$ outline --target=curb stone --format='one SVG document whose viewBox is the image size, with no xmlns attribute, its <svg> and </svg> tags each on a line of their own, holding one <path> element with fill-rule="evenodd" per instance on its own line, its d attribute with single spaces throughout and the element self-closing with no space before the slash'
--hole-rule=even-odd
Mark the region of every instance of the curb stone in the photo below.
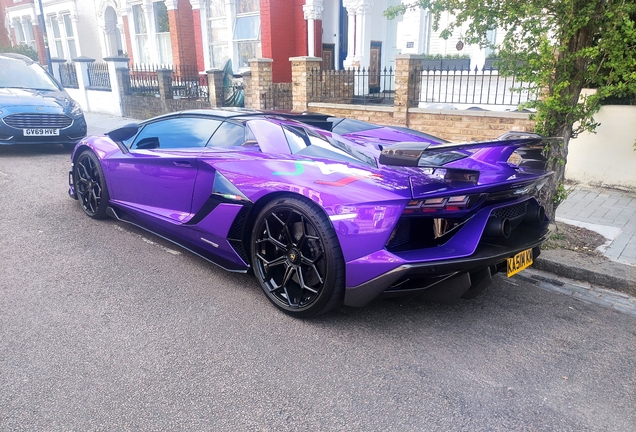
<svg viewBox="0 0 636 432">
<path fill-rule="evenodd" d="M 628 294 L 636 297 L 636 267 L 611 261 L 606 258 L 587 255 L 564 249 L 557 250 L 542 250 L 540 255 L 533 264 L 534 268 L 555 274 L 570 279 L 584 281 L 594 285 L 598 285 Z"/>
</svg>

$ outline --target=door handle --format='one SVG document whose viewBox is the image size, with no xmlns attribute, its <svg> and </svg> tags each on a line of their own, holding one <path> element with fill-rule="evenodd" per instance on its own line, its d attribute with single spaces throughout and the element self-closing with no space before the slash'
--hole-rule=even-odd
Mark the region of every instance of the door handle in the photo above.
<svg viewBox="0 0 636 432">
<path fill-rule="evenodd" d="M 173 161 L 174 165 L 178 167 L 192 167 L 191 163 L 186 161 Z"/>
</svg>

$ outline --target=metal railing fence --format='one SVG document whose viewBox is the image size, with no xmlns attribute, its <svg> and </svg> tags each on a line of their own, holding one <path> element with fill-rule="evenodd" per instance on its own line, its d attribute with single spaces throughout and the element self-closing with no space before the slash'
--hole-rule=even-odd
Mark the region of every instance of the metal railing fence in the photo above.
<svg viewBox="0 0 636 432">
<path fill-rule="evenodd" d="M 292 110 L 293 106 L 292 89 L 292 83 L 272 83 L 267 92 L 261 95 L 264 105 L 264 109 L 271 110 Z"/>
<path fill-rule="evenodd" d="M 371 68 L 352 68 L 340 70 L 323 70 L 316 68 L 311 71 L 311 81 L 310 96 L 312 101 L 321 102 L 364 104 L 392 104 L 394 97 L 395 75 L 393 67 L 383 69 Z"/>
<path fill-rule="evenodd" d="M 108 65 L 105 63 L 89 63 L 87 66 L 87 72 L 88 76 L 89 86 L 98 88 L 111 89 L 110 77 L 108 69 Z"/>
<path fill-rule="evenodd" d="M 172 66 L 151 64 L 134 64 L 129 70 L 129 74 L 130 78 L 129 83 L 129 90 L 132 95 L 159 95 L 159 83 L 157 74 L 157 70 L 167 68 L 172 69 Z"/>
<path fill-rule="evenodd" d="M 498 70 L 491 68 L 486 68 L 470 70 L 440 70 L 435 68 L 431 69 L 426 68 L 415 70 L 416 84 L 413 88 L 413 99 L 423 103 L 461 104 L 478 105 L 507 105 L 516 106 L 538 99 L 538 89 L 532 88 L 530 84 L 519 80 L 514 76 L 505 76 L 500 74 Z"/>
<path fill-rule="evenodd" d="M 201 100 L 209 100 L 209 95 L 208 78 L 207 74 L 199 74 L 198 67 L 195 65 L 175 65 L 172 69 L 173 71 L 171 76 L 172 86 L 172 92 L 173 98 L 183 98 Z"/>
<path fill-rule="evenodd" d="M 60 77 L 61 83 L 63 87 L 68 88 L 79 88 L 78 80 L 77 76 L 76 65 L 72 63 L 62 63 L 59 65 Z"/>
</svg>

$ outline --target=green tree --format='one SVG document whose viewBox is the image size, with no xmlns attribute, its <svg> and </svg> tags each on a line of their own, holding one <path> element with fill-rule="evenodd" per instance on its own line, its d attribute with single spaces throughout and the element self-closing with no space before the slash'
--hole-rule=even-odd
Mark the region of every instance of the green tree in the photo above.
<svg viewBox="0 0 636 432">
<path fill-rule="evenodd" d="M 564 197 L 563 181 L 569 141 L 583 131 L 593 131 L 597 125 L 592 116 L 598 111 L 602 99 L 615 96 L 630 97 L 636 94 L 636 2 L 632 0 L 417 0 L 410 4 L 404 4 L 387 9 L 384 13 L 390 20 L 408 9 L 424 8 L 432 13 L 434 29 L 438 30 L 441 13 L 450 12 L 454 17 L 448 27 L 442 30 L 441 35 L 445 39 L 464 24 L 463 39 L 468 43 L 489 46 L 486 31 L 497 28 L 505 32 L 503 43 L 497 48 L 501 58 L 500 73 L 513 74 L 529 84 L 529 89 L 540 93 L 540 99 L 525 106 L 536 108 L 536 132 L 546 136 L 560 137 L 547 147 L 548 167 L 555 174 L 538 195 L 552 219 L 557 206 Z M 588 97 L 581 97 L 581 90 L 587 87 L 597 87 L 597 93 Z"/>
<path fill-rule="evenodd" d="M 30 58 L 35 61 L 38 61 L 38 54 L 36 50 L 27 45 L 23 44 L 19 44 L 15 46 L 0 46 L 0 52 L 11 53 L 16 53 L 24 55 Z"/>
</svg>

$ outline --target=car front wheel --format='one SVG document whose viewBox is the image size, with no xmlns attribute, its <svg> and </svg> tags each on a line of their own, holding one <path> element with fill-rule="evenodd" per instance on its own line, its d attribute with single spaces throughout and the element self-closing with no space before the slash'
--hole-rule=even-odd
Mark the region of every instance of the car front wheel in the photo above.
<svg viewBox="0 0 636 432">
<path fill-rule="evenodd" d="M 255 275 L 269 300 L 277 307 L 286 313 L 298 317 L 309 317 L 328 312 L 341 305 L 344 297 L 345 271 L 343 255 L 335 232 L 327 216 L 315 202 L 293 196 L 284 196 L 276 199 L 266 205 L 257 217 L 251 237 L 251 259 Z"/>
<path fill-rule="evenodd" d="M 86 215 L 95 219 L 101 219 L 106 218 L 106 211 L 108 204 L 109 196 L 102 168 L 96 155 L 90 150 L 85 150 L 78 157 L 74 165 L 73 177 L 75 190 L 82 208 Z"/>
</svg>

